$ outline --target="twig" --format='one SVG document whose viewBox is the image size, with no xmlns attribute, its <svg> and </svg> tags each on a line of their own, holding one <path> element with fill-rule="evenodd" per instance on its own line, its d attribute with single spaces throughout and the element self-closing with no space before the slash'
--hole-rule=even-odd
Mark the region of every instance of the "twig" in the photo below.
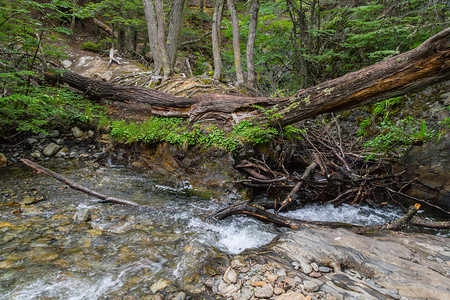
<svg viewBox="0 0 450 300">
<path fill-rule="evenodd" d="M 107 202 L 115 203 L 124 205 L 140 207 L 140 205 L 134 202 L 113 197 L 108 196 L 88 188 L 76 183 L 61 175 L 48 169 L 33 162 L 27 159 L 21 159 L 22 162 L 32 168 L 38 171 L 54 178 L 66 184 L 71 188 L 85 193 L 91 196 L 98 198 Z"/>
</svg>

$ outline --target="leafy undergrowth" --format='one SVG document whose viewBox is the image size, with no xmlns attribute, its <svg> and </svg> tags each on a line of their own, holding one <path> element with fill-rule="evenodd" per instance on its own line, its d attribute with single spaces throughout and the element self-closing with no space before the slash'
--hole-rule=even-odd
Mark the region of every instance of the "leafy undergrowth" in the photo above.
<svg viewBox="0 0 450 300">
<path fill-rule="evenodd" d="M 80 95 L 65 88 L 60 89 L 56 88 L 43 86 L 38 88 L 32 89 L 27 95 L 20 93 L 14 93 L 8 96 L 0 98 L 0 136 L 4 137 L 15 132 L 30 132 L 34 133 L 47 132 L 46 130 L 56 127 L 61 127 L 86 123 L 92 124 L 94 122 L 101 123 L 106 121 L 106 110 L 101 106 L 91 102 Z"/>
<path fill-rule="evenodd" d="M 267 142 L 279 134 L 277 129 L 270 127 L 262 127 L 248 121 L 242 121 L 238 124 L 228 133 L 214 125 L 201 125 L 197 123 L 191 124 L 184 119 L 178 118 L 153 117 L 144 122 L 135 122 L 115 121 L 111 122 L 111 135 L 118 140 L 126 143 L 143 142 L 147 143 L 164 141 L 182 146 L 201 145 L 204 147 L 219 147 L 231 152 L 236 151 L 243 142 L 248 142 L 255 145 Z"/>
</svg>

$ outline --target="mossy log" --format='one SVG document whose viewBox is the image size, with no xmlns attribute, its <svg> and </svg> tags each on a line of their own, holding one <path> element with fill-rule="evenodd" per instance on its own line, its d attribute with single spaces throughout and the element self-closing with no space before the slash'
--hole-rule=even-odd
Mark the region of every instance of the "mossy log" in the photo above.
<svg viewBox="0 0 450 300">
<path fill-rule="evenodd" d="M 58 75 L 46 74 L 47 79 L 63 82 L 81 91 L 89 96 L 119 101 L 133 101 L 145 103 L 151 106 L 154 115 L 184 117 L 196 120 L 207 117 L 238 121 L 244 119 L 255 119 L 260 123 L 270 123 L 284 126 L 328 112 L 334 112 L 368 104 L 420 90 L 439 82 L 450 79 L 450 27 L 430 38 L 416 48 L 357 71 L 304 90 L 300 90 L 292 96 L 283 98 L 249 97 L 212 94 L 194 98 L 179 97 L 145 88 L 120 86 L 98 80 L 91 79 L 69 72 L 64 72 Z M 272 117 L 268 119 L 266 114 L 254 105 L 270 109 Z"/>
</svg>

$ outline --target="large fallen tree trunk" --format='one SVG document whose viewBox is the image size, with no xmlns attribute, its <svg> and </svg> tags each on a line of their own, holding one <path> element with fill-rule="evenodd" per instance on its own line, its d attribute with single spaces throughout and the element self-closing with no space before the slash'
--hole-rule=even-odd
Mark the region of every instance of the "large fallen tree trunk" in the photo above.
<svg viewBox="0 0 450 300">
<path fill-rule="evenodd" d="M 372 103 L 423 89 L 428 86 L 450 78 L 450 27 L 427 40 L 417 48 L 385 60 L 360 70 L 320 84 L 314 87 L 299 91 L 291 97 L 283 98 L 246 97 L 222 95 L 205 95 L 195 98 L 176 97 L 172 95 L 143 88 L 133 87 L 126 87 L 84 77 L 67 71 L 59 75 L 46 74 L 48 79 L 62 81 L 90 96 L 120 101 L 135 101 L 150 104 L 155 115 L 186 117 L 196 120 L 210 114 L 236 121 L 257 117 L 257 122 L 264 123 L 271 122 L 285 126 L 323 113 L 343 110 Z M 255 106 L 269 107 L 274 117 L 269 118 Z"/>
</svg>

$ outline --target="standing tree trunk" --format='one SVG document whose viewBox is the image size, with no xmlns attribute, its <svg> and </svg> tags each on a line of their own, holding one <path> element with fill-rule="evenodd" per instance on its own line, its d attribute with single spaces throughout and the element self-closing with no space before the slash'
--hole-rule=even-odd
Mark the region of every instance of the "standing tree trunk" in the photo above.
<svg viewBox="0 0 450 300">
<path fill-rule="evenodd" d="M 161 55 L 161 60 L 164 79 L 167 79 L 171 74 L 169 62 L 166 49 L 165 31 L 165 27 L 164 12 L 162 5 L 162 0 L 155 0 L 155 8 L 157 24 L 157 39 L 158 49 Z"/>
<path fill-rule="evenodd" d="M 176 60 L 179 37 L 183 20 L 183 16 L 185 0 L 174 0 L 172 7 L 171 12 L 169 23 L 169 28 L 167 38 L 167 51 L 170 69 L 171 73 L 174 73 L 174 68 Z"/>
<path fill-rule="evenodd" d="M 256 85 L 256 77 L 254 59 L 254 49 L 256 36 L 257 24 L 259 8 L 259 0 L 252 0 L 249 13 L 250 17 L 249 31 L 248 33 L 247 50 L 246 55 L 247 61 L 248 83 L 248 87 L 254 89 Z"/>
<path fill-rule="evenodd" d="M 220 35 L 221 21 L 223 12 L 224 0 L 215 0 L 215 6 L 212 23 L 212 45 L 214 64 L 214 74 L 213 79 L 220 80 L 222 76 L 222 67 L 223 67 L 221 58 Z"/>
<path fill-rule="evenodd" d="M 159 72 L 162 66 L 161 56 L 158 48 L 157 35 L 158 37 L 157 28 L 157 23 L 156 19 L 155 12 L 152 0 L 143 0 L 144 11 L 146 18 L 148 33 L 150 49 L 151 49 L 152 55 L 154 62 L 154 71 Z"/>
<path fill-rule="evenodd" d="M 244 85 L 244 79 L 242 67 L 241 56 L 240 46 L 239 29 L 239 21 L 237 13 L 235 6 L 234 0 L 227 0 L 228 9 L 229 9 L 232 21 L 233 42 L 234 56 L 235 65 L 236 73 L 236 85 L 240 86 Z"/>
</svg>

